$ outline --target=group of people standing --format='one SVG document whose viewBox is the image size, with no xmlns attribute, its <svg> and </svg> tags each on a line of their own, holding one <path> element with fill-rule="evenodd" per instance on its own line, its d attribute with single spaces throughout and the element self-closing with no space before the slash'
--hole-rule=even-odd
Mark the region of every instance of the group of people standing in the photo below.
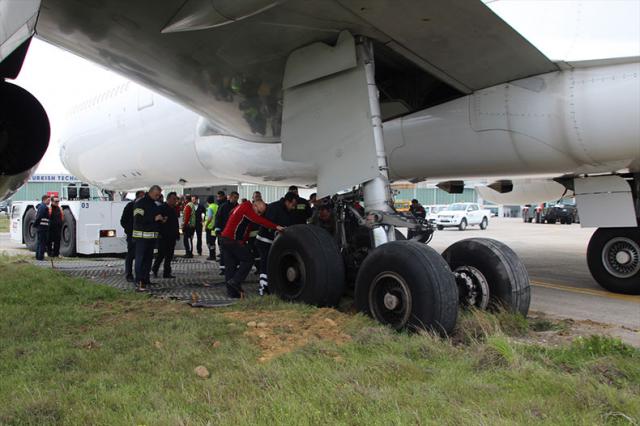
<svg viewBox="0 0 640 426">
<path fill-rule="evenodd" d="M 37 260 L 44 260 L 45 251 L 49 257 L 58 257 L 60 253 L 61 240 L 64 221 L 64 212 L 60 205 L 60 200 L 58 196 L 43 195 L 40 202 L 36 207 L 36 217 L 34 225 L 36 232 L 36 247 L 35 256 Z"/>
<path fill-rule="evenodd" d="M 205 241 L 209 251 L 208 260 L 219 260 L 220 272 L 224 276 L 227 294 L 230 298 L 241 298 L 243 294 L 242 285 L 254 264 L 260 276 L 260 295 L 268 294 L 267 261 L 269 251 L 277 233 L 284 232 L 287 226 L 307 223 L 314 213 L 310 202 L 299 196 L 297 186 L 291 186 L 283 198 L 267 205 L 258 191 L 254 192 L 252 199 L 239 201 L 239 193 L 234 191 L 227 195 L 223 190 L 208 198 L 206 207 L 200 204 L 196 195 L 180 200 L 175 192 L 169 193 L 163 203 L 161 187 L 154 185 L 147 192 L 137 191 L 135 200 L 130 202 L 123 211 L 121 222 L 127 236 L 128 251 L 125 263 L 125 272 L 128 281 L 136 283 L 137 291 L 147 291 L 150 284 L 150 273 L 157 277 L 162 264 L 164 278 L 173 278 L 171 264 L 181 228 L 186 258 L 192 258 L 195 251 L 202 256 L 202 232 L 206 232 Z M 154 259 L 154 250 L 157 246 L 158 252 Z M 217 257 L 216 243 L 221 256 Z"/>
</svg>

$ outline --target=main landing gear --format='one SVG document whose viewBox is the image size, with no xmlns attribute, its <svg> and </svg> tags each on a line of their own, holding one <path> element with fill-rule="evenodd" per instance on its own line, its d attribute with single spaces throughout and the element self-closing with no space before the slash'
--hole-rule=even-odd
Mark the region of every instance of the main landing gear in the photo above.
<svg viewBox="0 0 640 426">
<path fill-rule="evenodd" d="M 442 256 L 426 244 L 431 238 L 434 230 L 429 223 L 396 212 L 393 207 L 380 115 L 380 108 L 374 74 L 373 47 L 367 39 L 360 39 L 356 47 L 358 66 L 363 67 L 369 96 L 367 116 L 371 118 L 371 128 L 375 145 L 379 175 L 352 192 L 333 197 L 334 236 L 319 227 L 304 225 L 290 227 L 275 240 L 269 255 L 268 274 L 275 293 L 285 300 L 303 302 L 323 306 L 336 306 L 344 293 L 352 291 L 357 309 L 395 329 L 425 329 L 446 335 L 454 330 L 460 304 L 484 309 L 500 307 L 526 315 L 530 299 L 528 275 L 521 261 L 509 248 L 496 241 L 485 239 L 470 239 L 454 244 Z M 395 228 L 406 228 L 412 231 L 410 240 L 401 241 Z"/>
</svg>

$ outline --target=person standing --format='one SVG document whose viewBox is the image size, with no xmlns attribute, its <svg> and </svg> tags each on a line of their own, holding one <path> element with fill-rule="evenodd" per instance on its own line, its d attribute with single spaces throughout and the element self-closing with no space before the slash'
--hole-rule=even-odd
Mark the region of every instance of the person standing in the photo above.
<svg viewBox="0 0 640 426">
<path fill-rule="evenodd" d="M 299 196 L 298 187 L 294 185 L 289 187 L 288 191 L 294 193 L 296 196 L 297 205 L 296 206 L 296 210 L 292 212 L 293 220 L 293 224 L 306 224 L 311 217 L 312 211 L 310 206 L 308 200 L 305 199 Z"/>
<path fill-rule="evenodd" d="M 215 200 L 215 196 L 209 196 L 207 199 L 207 204 L 205 224 L 206 239 L 206 243 L 209 250 L 209 255 L 207 260 L 216 261 L 216 234 L 215 230 L 214 225 L 215 218 L 219 207 Z"/>
<path fill-rule="evenodd" d="M 216 216 L 214 228 L 218 236 L 220 236 L 222 231 L 225 227 L 231 213 L 238 205 L 239 193 L 233 190 L 229 195 L 227 201 L 220 205 Z M 221 254 L 220 265 L 220 274 L 225 276 L 226 262 L 224 253 L 224 248 L 222 244 L 219 244 Z"/>
<path fill-rule="evenodd" d="M 124 230 L 126 235 L 127 247 L 127 254 L 125 260 L 125 270 L 126 280 L 129 282 L 134 282 L 133 269 L 133 263 L 135 256 L 135 241 L 132 236 L 133 230 L 133 216 L 134 204 L 144 196 L 145 192 L 139 189 L 135 194 L 135 199 L 127 204 L 123 210 L 120 221 L 120 223 Z"/>
<path fill-rule="evenodd" d="M 36 248 L 35 256 L 37 260 L 44 260 L 44 254 L 47 248 L 50 217 L 49 209 L 50 199 L 50 195 L 44 195 L 41 199 L 41 203 L 37 205 L 36 217 L 34 225 L 37 233 Z"/>
<path fill-rule="evenodd" d="M 165 220 L 160 213 L 160 209 L 155 203 L 161 193 L 161 188 L 157 185 L 153 185 L 145 196 L 135 203 L 133 213 L 134 219 L 132 236 L 136 240 L 135 244 L 136 248 L 135 257 L 135 278 L 137 285 L 137 291 L 148 291 L 147 286 L 151 284 L 150 279 L 150 275 L 153 259 L 153 254 L 159 234 L 159 224 Z"/>
<path fill-rule="evenodd" d="M 411 204 L 409 208 L 410 213 L 418 220 L 424 220 L 426 217 L 426 211 L 422 205 L 421 205 L 417 199 L 412 199 Z M 409 229 L 407 234 L 407 238 L 410 239 L 417 235 L 415 231 L 411 229 Z"/>
<path fill-rule="evenodd" d="M 203 218 L 206 214 L 206 209 L 204 205 L 199 202 L 199 197 L 194 195 L 195 199 L 195 225 L 196 247 L 197 253 L 201 256 L 203 252 L 202 244 L 203 224 Z"/>
<path fill-rule="evenodd" d="M 47 251 L 48 257 L 59 257 L 63 223 L 64 223 L 64 214 L 62 209 L 59 204 L 60 200 L 56 195 L 51 198 L 51 203 L 49 209 L 49 214 L 50 218 Z"/>
<path fill-rule="evenodd" d="M 262 201 L 251 202 L 246 201 L 233 210 L 222 232 L 221 237 L 226 268 L 225 277 L 228 298 L 241 298 L 243 294 L 242 285 L 253 264 L 253 258 L 246 244 L 253 226 L 261 226 L 283 232 L 284 228 L 262 217 L 268 206 Z"/>
<path fill-rule="evenodd" d="M 167 201 L 160 208 L 160 213 L 163 217 L 163 221 L 159 226 L 159 232 L 160 238 L 158 244 L 158 251 L 152 269 L 155 278 L 158 276 L 160 266 L 164 261 L 163 272 L 163 278 L 176 278 L 172 274 L 171 262 L 174 256 L 176 242 L 179 238 L 179 222 L 177 213 L 175 208 L 178 198 L 176 192 L 170 192 L 167 196 Z"/>
<path fill-rule="evenodd" d="M 193 237 L 195 230 L 196 217 L 195 210 L 196 210 L 195 205 L 193 202 L 194 197 L 188 196 L 187 197 L 188 202 L 185 206 L 183 212 L 183 223 L 182 227 L 183 231 L 183 242 L 185 250 L 185 258 L 193 258 Z"/>
<path fill-rule="evenodd" d="M 259 269 L 259 295 L 262 296 L 269 293 L 267 269 L 269 252 L 276 235 L 273 229 L 266 227 L 260 227 L 255 244 L 258 251 L 260 260 Z M 291 226 L 292 222 L 292 217 L 291 212 L 296 210 L 297 199 L 294 193 L 288 192 L 283 198 L 278 201 L 269 204 L 264 215 L 265 219 L 283 227 Z"/>
</svg>

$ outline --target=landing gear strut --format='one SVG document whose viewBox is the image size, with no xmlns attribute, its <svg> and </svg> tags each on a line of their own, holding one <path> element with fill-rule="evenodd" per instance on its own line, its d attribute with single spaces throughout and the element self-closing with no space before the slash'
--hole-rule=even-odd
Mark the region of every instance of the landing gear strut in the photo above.
<svg viewBox="0 0 640 426">
<path fill-rule="evenodd" d="M 427 329 L 443 334 L 450 334 L 455 327 L 459 302 L 480 308 L 502 305 L 513 311 L 526 314 L 529 304 L 529 283 L 526 271 L 517 257 L 505 246 L 480 239 L 469 251 L 466 245 L 450 249 L 451 256 L 444 258 L 426 244 L 431 238 L 434 229 L 428 222 L 394 211 L 382 127 L 380 108 L 374 72 L 373 44 L 365 38 L 359 38 L 355 47 L 357 64 L 365 73 L 368 95 L 368 112 L 376 155 L 376 175 L 351 192 L 334 196 L 332 200 L 335 225 L 326 229 L 335 229 L 334 236 L 319 227 L 311 233 L 298 226 L 291 227 L 275 240 L 269 256 L 269 277 L 277 294 L 286 300 L 323 305 L 336 305 L 344 284 L 356 283 L 353 290 L 356 308 L 395 329 Z M 406 228 L 412 231 L 410 241 L 401 241 L 396 228 Z"/>
</svg>

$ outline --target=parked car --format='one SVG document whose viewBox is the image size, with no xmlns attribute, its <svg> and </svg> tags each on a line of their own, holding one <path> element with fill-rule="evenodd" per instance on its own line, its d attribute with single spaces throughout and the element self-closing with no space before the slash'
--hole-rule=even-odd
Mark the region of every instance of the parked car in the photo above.
<svg viewBox="0 0 640 426">
<path fill-rule="evenodd" d="M 447 227 L 458 227 L 459 230 L 465 230 L 470 225 L 477 225 L 483 230 L 487 228 L 491 214 L 489 210 L 483 209 L 476 203 L 455 203 L 450 205 L 447 209 L 440 211 L 437 215 L 435 223 L 439 231 Z"/>
<path fill-rule="evenodd" d="M 426 217 L 429 223 L 434 224 L 435 224 L 437 217 L 438 213 L 441 211 L 446 210 L 448 206 L 446 205 L 433 205 L 431 206 L 425 206 L 425 209 L 427 209 L 427 215 Z"/>
<path fill-rule="evenodd" d="M 524 206 L 522 211 L 523 221 L 526 223 L 545 223 L 554 224 L 558 222 L 562 224 L 570 224 L 579 222 L 578 214 L 576 206 L 568 204 L 542 204 L 537 206 L 527 205 Z"/>
</svg>

